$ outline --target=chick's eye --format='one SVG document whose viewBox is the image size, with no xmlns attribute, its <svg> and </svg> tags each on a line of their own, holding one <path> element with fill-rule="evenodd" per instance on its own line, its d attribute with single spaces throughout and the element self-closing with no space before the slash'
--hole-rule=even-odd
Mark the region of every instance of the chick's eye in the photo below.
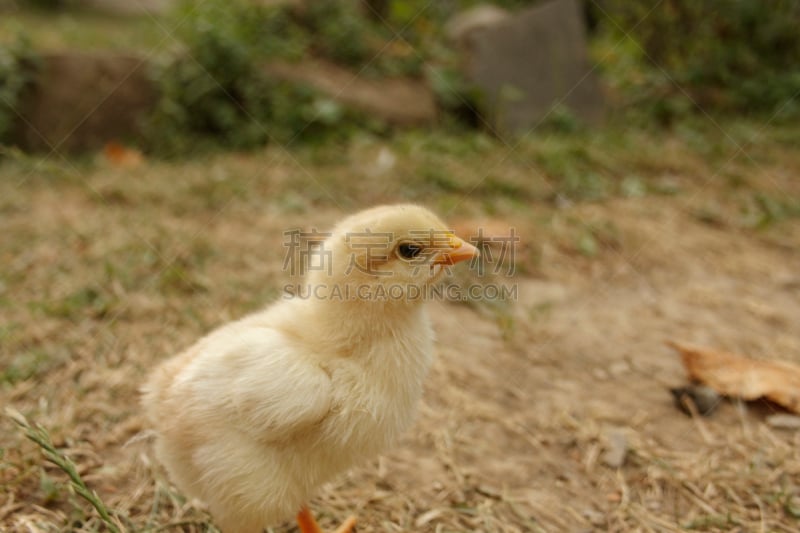
<svg viewBox="0 0 800 533">
<path fill-rule="evenodd" d="M 406 259 L 412 259 L 417 257 L 422 251 L 422 247 L 416 244 L 412 243 L 401 243 L 397 248 L 397 253 L 401 258 Z"/>
</svg>

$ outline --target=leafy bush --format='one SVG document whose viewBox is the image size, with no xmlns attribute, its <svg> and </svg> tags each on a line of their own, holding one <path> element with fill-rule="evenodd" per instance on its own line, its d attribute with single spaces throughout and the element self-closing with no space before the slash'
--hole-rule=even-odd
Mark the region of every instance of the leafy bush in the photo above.
<svg viewBox="0 0 800 533">
<path fill-rule="evenodd" d="M 67 0 L 27 0 L 27 3 L 36 8 L 46 10 L 58 10 L 62 9 L 67 6 L 70 2 Z"/>
<path fill-rule="evenodd" d="M 355 2 L 344 2 L 337 0 L 317 0 L 308 3 L 305 19 L 309 26 L 309 30 L 315 32 L 315 49 L 318 54 L 327 58 L 347 64 L 360 64 L 370 59 L 370 48 L 369 39 L 375 32 L 367 20 L 359 13 Z"/>
<path fill-rule="evenodd" d="M 262 145 L 271 140 L 287 143 L 302 134 L 304 139 L 346 132 L 346 123 L 360 120 L 356 114 L 346 112 L 337 104 L 309 87 L 270 79 L 263 68 L 264 62 L 270 60 L 296 60 L 310 52 L 313 34 L 302 25 L 298 15 L 285 6 L 270 6 L 244 0 L 208 0 L 201 3 L 185 3 L 177 15 L 184 20 L 179 36 L 185 48 L 178 56 L 157 69 L 155 76 L 160 85 L 161 99 L 148 125 L 152 148 L 164 154 L 184 153 L 205 141 L 231 148 L 246 148 Z M 342 131 L 333 131 L 337 125 Z"/>
<path fill-rule="evenodd" d="M 0 143 L 7 141 L 17 120 L 17 114 L 15 110 L 19 103 L 25 89 L 29 88 L 35 75 L 38 62 L 28 39 L 20 32 L 13 41 L 4 45 L 0 43 Z"/>
<path fill-rule="evenodd" d="M 607 0 L 595 7 L 595 13 L 610 42 L 611 73 L 632 103 L 649 109 L 665 121 L 697 107 L 720 111 L 797 114 L 800 106 L 785 106 L 800 90 L 800 31 L 800 3 L 795 0 L 709 0 L 702 2 L 687 0 L 671 0 L 655 4 L 647 0 Z"/>
<path fill-rule="evenodd" d="M 310 37 L 312 54 L 342 64 L 351 66 L 363 73 L 381 76 L 406 75 L 418 76 L 422 74 L 426 46 L 420 46 L 420 35 L 409 26 L 399 23 L 391 16 L 385 19 L 377 17 L 369 17 L 369 8 L 359 9 L 358 3 L 351 0 L 316 0 L 307 4 L 301 15 L 299 22 Z"/>
</svg>

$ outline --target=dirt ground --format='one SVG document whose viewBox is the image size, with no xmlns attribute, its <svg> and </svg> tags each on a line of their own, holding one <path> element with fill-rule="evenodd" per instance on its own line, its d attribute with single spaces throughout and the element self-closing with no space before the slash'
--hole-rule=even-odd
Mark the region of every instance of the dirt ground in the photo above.
<svg viewBox="0 0 800 533">
<path fill-rule="evenodd" d="M 448 211 L 436 198 L 429 203 L 449 219 L 516 226 L 523 240 L 518 262 L 518 301 L 499 307 L 432 302 L 439 349 L 417 422 L 399 446 L 324 487 L 311 505 L 329 528 L 355 511 L 361 532 L 420 531 L 798 531 L 800 523 L 800 431 L 774 428 L 765 423 L 774 406 L 725 400 L 711 418 L 694 419 L 676 410 L 668 388 L 687 382 L 679 358 L 664 342 L 673 339 L 760 357 L 800 361 L 800 220 L 790 217 L 760 231 L 738 224 L 740 207 L 726 188 L 694 176 L 677 176 L 680 194 L 638 196 L 559 206 L 537 201 L 489 215 L 470 203 Z M 0 401 L 45 427 L 125 528 L 146 531 L 209 531 L 208 518 L 196 503 L 183 501 L 149 458 L 147 440 L 130 441 L 144 429 L 136 392 L 150 368 L 215 326 L 275 299 L 283 282 L 283 231 L 290 227 L 328 227 L 351 207 L 394 199 L 379 187 L 342 206 L 308 199 L 308 191 L 292 189 L 292 166 L 285 158 L 266 170 L 266 178 L 245 179 L 264 165 L 261 159 L 234 155 L 182 166 L 162 164 L 120 170 L 97 164 L 75 170 L 81 177 L 46 177 L 42 167 L 16 166 L 1 180 L 0 309 L 3 373 Z M 6 417 L 0 435 L 0 531 L 103 531 L 95 512 L 69 489 L 65 474 L 44 460 L 39 449 Z M 793 166 L 771 167 L 747 187 L 798 197 L 797 161 Z M 616 442 L 627 450 L 621 467 L 607 465 Z M 586 227 L 597 229 L 589 245 L 580 239 Z M 292 531 L 289 523 L 273 531 Z"/>
</svg>

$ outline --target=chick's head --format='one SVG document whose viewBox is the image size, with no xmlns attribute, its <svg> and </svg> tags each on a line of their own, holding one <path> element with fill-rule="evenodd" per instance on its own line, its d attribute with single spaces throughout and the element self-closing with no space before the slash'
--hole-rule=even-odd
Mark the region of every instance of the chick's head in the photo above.
<svg viewBox="0 0 800 533">
<path fill-rule="evenodd" d="M 442 220 L 425 208 L 414 205 L 392 205 L 372 208 L 355 214 L 345 219 L 336 226 L 332 234 L 323 244 L 323 249 L 330 252 L 331 268 L 326 272 L 316 271 L 311 279 L 311 283 L 323 283 L 340 287 L 349 286 L 350 295 L 354 291 L 362 299 L 391 292 L 394 298 L 421 294 L 408 288 L 422 289 L 437 280 L 445 270 L 446 266 L 477 257 L 480 253 L 474 246 L 455 235 Z"/>
</svg>

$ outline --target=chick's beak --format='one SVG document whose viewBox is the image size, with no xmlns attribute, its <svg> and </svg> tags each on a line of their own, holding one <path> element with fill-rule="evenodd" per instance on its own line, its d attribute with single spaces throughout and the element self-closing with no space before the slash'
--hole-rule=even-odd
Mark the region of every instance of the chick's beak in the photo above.
<svg viewBox="0 0 800 533">
<path fill-rule="evenodd" d="M 439 264 L 452 265 L 462 261 L 472 259 L 481 255 L 479 250 L 471 244 L 453 235 L 450 238 L 450 246 L 440 252 L 434 261 L 434 264 Z"/>
</svg>

